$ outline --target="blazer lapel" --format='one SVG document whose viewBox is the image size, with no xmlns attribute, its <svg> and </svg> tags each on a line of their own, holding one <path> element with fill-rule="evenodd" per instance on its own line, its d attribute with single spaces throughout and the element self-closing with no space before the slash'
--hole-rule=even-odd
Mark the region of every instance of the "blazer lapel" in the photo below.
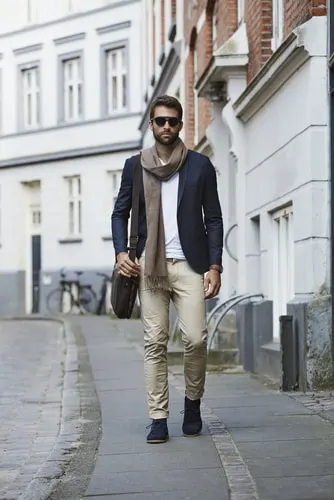
<svg viewBox="0 0 334 500">
<path fill-rule="evenodd" d="M 179 176 L 178 198 L 178 205 L 179 207 L 183 195 L 187 177 L 188 169 L 188 158 L 187 158 L 183 167 L 180 171 Z"/>
</svg>

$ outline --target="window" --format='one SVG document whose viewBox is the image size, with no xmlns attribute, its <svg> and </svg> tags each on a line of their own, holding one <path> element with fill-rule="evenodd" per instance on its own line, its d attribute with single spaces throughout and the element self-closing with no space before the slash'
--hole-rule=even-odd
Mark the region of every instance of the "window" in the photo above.
<svg viewBox="0 0 334 500">
<path fill-rule="evenodd" d="M 63 80 L 63 117 L 65 122 L 75 121 L 83 118 L 83 92 L 82 69 L 82 58 L 80 56 L 69 59 L 62 60 Z"/>
<path fill-rule="evenodd" d="M 245 4 L 245 0 L 238 0 L 238 22 L 240 23 L 244 18 L 244 12 Z M 272 0 L 274 1 L 276 0 Z"/>
<path fill-rule="evenodd" d="M 31 205 L 30 206 L 30 217 L 31 215 L 30 225 L 32 232 L 36 234 L 40 232 L 41 225 L 42 221 L 42 215 L 41 208 L 40 204 L 33 204 Z"/>
<path fill-rule="evenodd" d="M 279 47 L 283 40 L 284 13 L 283 0 L 273 0 L 272 3 L 273 10 L 272 15 L 273 37 L 272 40 L 272 50 L 275 51 Z"/>
<path fill-rule="evenodd" d="M 66 178 L 67 183 L 68 205 L 68 232 L 70 236 L 80 235 L 82 231 L 82 213 L 81 190 L 81 176 L 74 176 Z"/>
<path fill-rule="evenodd" d="M 67 12 L 68 14 L 72 14 L 78 12 L 80 7 L 80 4 L 81 0 L 66 0 L 66 6 Z"/>
<path fill-rule="evenodd" d="M 216 51 L 218 48 L 218 7 L 219 1 L 217 0 L 215 2 L 213 11 L 212 16 L 212 43 L 213 51 Z"/>
<path fill-rule="evenodd" d="M 30 67 L 26 67 L 21 70 L 22 88 L 22 127 L 25 129 L 37 128 L 40 124 L 40 71 L 39 66 L 34 66 Z"/>
<path fill-rule="evenodd" d="M 37 22 L 37 0 L 26 0 L 26 21 L 28 24 L 32 24 Z"/>
<path fill-rule="evenodd" d="M 114 113 L 124 111 L 127 107 L 127 75 L 126 52 L 126 47 L 125 46 L 112 49 L 106 51 L 106 80 L 107 114 L 110 115 Z"/>
<path fill-rule="evenodd" d="M 117 198 L 121 182 L 122 171 L 120 170 L 118 171 L 112 171 L 108 172 L 108 174 L 110 178 L 111 189 L 113 206 L 115 205 Z"/>
<path fill-rule="evenodd" d="M 273 282 L 274 286 L 273 304 L 274 308 L 274 339 L 279 341 L 279 316 L 287 314 L 287 302 L 293 299 L 294 295 L 294 252 L 293 229 L 293 214 L 292 205 L 273 214 L 273 272 L 274 278 Z"/>
</svg>

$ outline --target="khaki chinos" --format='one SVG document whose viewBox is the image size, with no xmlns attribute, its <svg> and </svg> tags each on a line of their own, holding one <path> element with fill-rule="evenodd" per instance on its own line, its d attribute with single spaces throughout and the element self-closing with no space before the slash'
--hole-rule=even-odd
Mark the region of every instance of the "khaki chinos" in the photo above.
<svg viewBox="0 0 334 500">
<path fill-rule="evenodd" d="M 168 278 L 170 287 L 169 291 L 161 290 L 152 291 L 145 288 L 144 271 L 145 260 L 142 256 L 140 260 L 141 268 L 141 276 L 139 292 L 141 307 L 141 313 L 144 330 L 145 362 L 145 379 L 149 411 L 149 415 L 152 419 L 167 418 L 169 414 L 169 396 L 168 381 L 167 348 L 169 337 L 169 315 L 170 299 L 174 304 L 178 315 L 184 348 L 184 370 L 186 390 L 186 396 L 193 401 L 202 398 L 204 391 L 207 357 L 207 334 L 203 277 L 192 270 L 186 260 L 167 259 Z"/>
</svg>

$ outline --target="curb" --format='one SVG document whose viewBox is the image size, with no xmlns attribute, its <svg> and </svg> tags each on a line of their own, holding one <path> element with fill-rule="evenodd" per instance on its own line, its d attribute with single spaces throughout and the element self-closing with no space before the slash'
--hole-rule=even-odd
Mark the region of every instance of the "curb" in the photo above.
<svg viewBox="0 0 334 500">
<path fill-rule="evenodd" d="M 208 406 L 202 403 L 201 408 L 202 417 L 206 424 L 220 459 L 227 480 L 228 488 L 229 500 L 260 500 L 255 482 L 231 435 L 225 425 L 212 411 Z M 178 381 L 174 374 L 170 371 L 170 378 L 173 385 L 183 396 L 185 389 L 183 384 Z"/>
<path fill-rule="evenodd" d="M 69 320 L 50 316 L 33 315 L 29 316 L 10 316 L 0 317 L 0 321 L 49 321 L 58 323 L 62 326 L 65 351 L 61 405 L 61 419 L 59 425 L 58 437 L 45 462 L 39 469 L 32 480 L 19 497 L 22 500 L 63 500 L 71 498 L 79 499 L 85 493 L 95 462 L 95 455 L 98 448 L 101 435 L 101 409 L 89 363 L 89 357 L 83 334 L 80 328 Z M 95 419 L 88 419 L 90 411 L 96 411 Z M 76 477 L 73 485 L 70 479 Z"/>
</svg>

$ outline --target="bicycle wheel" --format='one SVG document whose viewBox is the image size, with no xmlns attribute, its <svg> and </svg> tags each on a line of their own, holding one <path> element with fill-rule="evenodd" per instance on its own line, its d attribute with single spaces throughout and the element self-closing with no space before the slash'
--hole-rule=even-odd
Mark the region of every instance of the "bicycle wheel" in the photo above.
<svg viewBox="0 0 334 500">
<path fill-rule="evenodd" d="M 96 310 L 97 299 L 95 291 L 91 288 L 85 287 L 80 290 L 80 307 L 85 310 L 85 311 L 93 314 Z"/>
<path fill-rule="evenodd" d="M 71 311 L 72 298 L 70 292 L 61 288 L 57 288 L 49 293 L 46 299 L 46 305 L 48 310 L 50 314 L 63 314 L 70 313 Z"/>
</svg>

